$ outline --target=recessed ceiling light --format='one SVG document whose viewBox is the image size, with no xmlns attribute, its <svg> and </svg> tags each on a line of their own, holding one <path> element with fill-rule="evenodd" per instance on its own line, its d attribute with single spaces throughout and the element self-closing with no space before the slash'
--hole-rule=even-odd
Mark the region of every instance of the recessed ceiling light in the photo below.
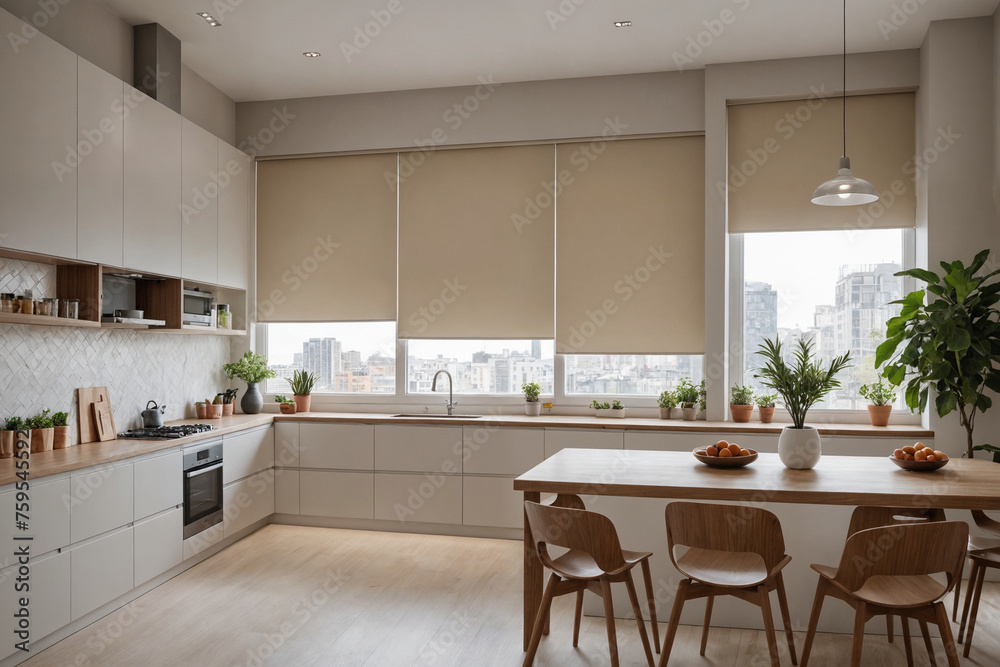
<svg viewBox="0 0 1000 667">
<path fill-rule="evenodd" d="M 308 58 L 316 58 L 321 56 L 321 52 L 309 51 L 308 51 L 303 53 L 304 56 Z"/>
<path fill-rule="evenodd" d="M 613 26 L 620 28 L 630 27 L 632 26 L 632 22 L 630 21 L 615 21 Z"/>
<path fill-rule="evenodd" d="M 197 12 L 196 14 L 208 22 L 210 26 L 215 27 L 220 27 L 222 24 L 210 14 L 206 12 Z"/>
</svg>

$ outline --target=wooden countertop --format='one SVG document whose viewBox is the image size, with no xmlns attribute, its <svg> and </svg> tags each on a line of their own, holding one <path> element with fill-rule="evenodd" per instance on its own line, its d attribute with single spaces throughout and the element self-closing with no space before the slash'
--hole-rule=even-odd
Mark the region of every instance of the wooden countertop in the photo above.
<svg viewBox="0 0 1000 667">
<path fill-rule="evenodd" d="M 793 470 L 785 468 L 776 454 L 761 453 L 755 462 L 743 468 L 712 468 L 697 461 L 690 452 L 564 449 L 514 480 L 513 488 L 520 491 L 632 497 L 769 502 L 855 506 L 867 505 L 938 507 L 956 509 L 1000 510 L 1000 465 L 990 461 L 953 458 L 945 467 L 935 472 L 909 472 L 898 468 L 884 457 L 824 456 L 813 470 Z"/>
</svg>

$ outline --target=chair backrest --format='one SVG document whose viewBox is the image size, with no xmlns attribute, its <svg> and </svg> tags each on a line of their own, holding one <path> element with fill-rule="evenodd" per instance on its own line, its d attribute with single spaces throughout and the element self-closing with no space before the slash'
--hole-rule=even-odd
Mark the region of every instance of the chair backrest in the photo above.
<svg viewBox="0 0 1000 667">
<path fill-rule="evenodd" d="M 990 517 L 982 510 L 972 510 L 972 515 L 977 526 L 981 529 L 995 536 L 1000 536 L 1000 523 Z"/>
<path fill-rule="evenodd" d="M 847 537 L 862 530 L 893 525 L 911 525 L 932 522 L 939 522 L 947 520 L 943 509 L 933 508 L 893 507 L 871 506 L 858 506 L 852 514 Z"/>
<path fill-rule="evenodd" d="M 589 554 L 604 572 L 615 572 L 626 566 L 616 529 L 610 519 L 600 514 L 583 510 L 543 505 L 529 501 L 524 501 L 525 510 L 538 556 L 544 565 L 551 567 L 551 559 L 547 552 L 546 545 L 552 545 Z"/>
<path fill-rule="evenodd" d="M 674 502 L 667 505 L 665 513 L 668 544 L 671 560 L 675 558 L 674 551 L 677 546 L 732 552 L 753 552 L 761 556 L 769 570 L 778 564 L 786 555 L 779 519 L 772 513 L 762 509 L 747 506 L 682 502 Z"/>
<path fill-rule="evenodd" d="M 894 525 L 863 530 L 849 537 L 846 543 L 835 580 L 849 591 L 855 591 L 862 587 L 867 579 L 874 576 L 908 576 L 944 573 L 948 578 L 947 592 L 957 579 L 966 551 L 969 530 L 966 522 L 946 521 L 909 525 Z"/>
<path fill-rule="evenodd" d="M 584 502 L 578 495 L 572 494 L 559 494 L 543 504 L 550 506 L 582 510 L 587 510 Z"/>
</svg>

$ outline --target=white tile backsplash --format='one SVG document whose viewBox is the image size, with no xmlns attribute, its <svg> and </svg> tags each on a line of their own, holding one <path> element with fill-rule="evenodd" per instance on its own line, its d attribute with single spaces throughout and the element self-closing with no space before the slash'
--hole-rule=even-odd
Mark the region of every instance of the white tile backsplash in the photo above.
<svg viewBox="0 0 1000 667">
<path fill-rule="evenodd" d="M 23 295 L 30 290 L 33 299 L 38 299 L 56 296 L 56 267 L 52 265 L 11 259 L 0 257 L 0 293 L 13 293 L 17 295 Z"/>
</svg>

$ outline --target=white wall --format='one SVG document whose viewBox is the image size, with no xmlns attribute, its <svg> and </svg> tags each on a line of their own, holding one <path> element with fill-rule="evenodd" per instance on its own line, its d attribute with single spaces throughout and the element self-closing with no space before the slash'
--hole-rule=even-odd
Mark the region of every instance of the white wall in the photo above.
<svg viewBox="0 0 1000 667">
<path fill-rule="evenodd" d="M 187 66 L 182 64 L 181 81 L 181 115 L 225 141 L 234 145 L 236 136 L 235 125 L 236 121 L 235 102 Z"/>
</svg>

